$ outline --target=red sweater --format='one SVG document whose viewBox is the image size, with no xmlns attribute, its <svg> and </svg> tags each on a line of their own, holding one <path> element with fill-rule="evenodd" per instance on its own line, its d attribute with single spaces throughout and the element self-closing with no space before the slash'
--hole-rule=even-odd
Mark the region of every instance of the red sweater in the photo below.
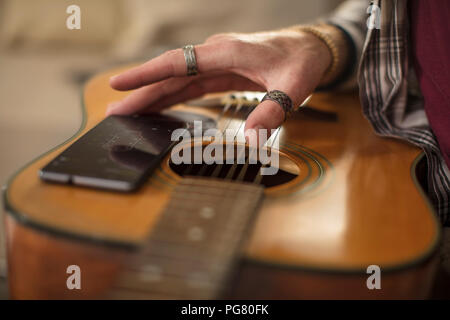
<svg viewBox="0 0 450 320">
<path fill-rule="evenodd" d="M 424 97 L 424 106 L 431 128 L 437 139 L 441 151 L 448 167 L 450 168 L 450 0 L 409 0 L 410 18 L 412 57 L 422 93 Z"/>
</svg>

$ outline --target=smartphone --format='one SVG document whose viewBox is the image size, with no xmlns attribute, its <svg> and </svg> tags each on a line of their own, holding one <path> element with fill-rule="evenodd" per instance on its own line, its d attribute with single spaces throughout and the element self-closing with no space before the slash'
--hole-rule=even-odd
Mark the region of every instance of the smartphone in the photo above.
<svg viewBox="0 0 450 320">
<path fill-rule="evenodd" d="M 128 192 L 136 190 L 159 164 L 162 158 L 168 151 L 174 143 L 171 139 L 172 132 L 179 128 L 185 128 L 187 123 L 178 118 L 157 114 L 150 115 L 128 116 L 113 115 L 106 118 L 90 130 L 40 170 L 40 178 L 45 181 Z"/>
</svg>

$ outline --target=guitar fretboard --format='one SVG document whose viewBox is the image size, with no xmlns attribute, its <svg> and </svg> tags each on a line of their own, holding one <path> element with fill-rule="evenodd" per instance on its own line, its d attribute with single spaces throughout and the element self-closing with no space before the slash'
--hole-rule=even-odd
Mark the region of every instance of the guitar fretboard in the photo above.
<svg viewBox="0 0 450 320">
<path fill-rule="evenodd" d="M 263 196 L 263 187 L 259 185 L 232 181 L 188 177 L 182 180 L 174 189 L 169 203 L 149 237 L 148 241 L 119 282 L 115 294 L 121 298 L 146 299 L 213 299 L 219 297 L 225 287 L 239 256 L 241 244 L 244 239 L 252 218 Z"/>
</svg>

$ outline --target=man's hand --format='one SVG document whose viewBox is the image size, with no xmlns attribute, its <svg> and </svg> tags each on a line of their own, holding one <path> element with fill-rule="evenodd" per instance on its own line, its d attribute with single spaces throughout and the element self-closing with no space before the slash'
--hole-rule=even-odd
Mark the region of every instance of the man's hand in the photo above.
<svg viewBox="0 0 450 320">
<path fill-rule="evenodd" d="M 234 90 L 266 91 L 281 90 L 291 98 L 294 106 L 299 106 L 317 86 L 331 62 L 331 55 L 326 45 L 312 34 L 286 29 L 278 31 L 249 34 L 220 34 L 212 36 L 203 44 L 195 46 L 195 50 L 199 74 L 191 77 L 186 76 L 186 65 L 182 49 L 169 51 L 141 65 L 111 78 L 110 83 L 113 88 L 119 90 L 128 90 L 137 89 L 121 101 L 112 103 L 108 107 L 107 114 L 128 114 L 154 112 L 177 103 L 199 97 L 206 93 Z M 283 109 L 275 102 L 266 99 L 249 115 L 244 129 L 273 129 L 281 125 L 285 117 Z"/>
</svg>

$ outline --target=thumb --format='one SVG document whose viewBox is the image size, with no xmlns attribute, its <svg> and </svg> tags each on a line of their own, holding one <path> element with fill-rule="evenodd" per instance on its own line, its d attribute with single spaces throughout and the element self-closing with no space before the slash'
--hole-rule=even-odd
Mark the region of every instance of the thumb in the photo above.
<svg viewBox="0 0 450 320">
<path fill-rule="evenodd" d="M 279 102 L 270 99 L 266 99 L 260 103 L 247 118 L 244 131 L 247 142 L 254 146 L 259 147 L 265 143 L 265 141 L 258 141 L 259 134 L 259 130 L 263 129 L 267 130 L 267 138 L 269 138 L 272 130 L 277 128 L 282 125 L 286 118 L 285 112 L 282 106 Z M 284 88 L 284 90 L 273 90 L 276 91 L 280 91 L 290 98 L 292 104 L 291 109 L 294 110 L 302 103 L 308 94 L 308 90 L 304 89 L 301 90 L 297 89 L 302 87 L 299 82 L 290 80 L 288 81 L 289 85 L 280 85 L 279 87 Z"/>
<path fill-rule="evenodd" d="M 273 100 L 268 99 L 263 101 L 251 112 L 246 121 L 244 131 L 245 138 L 248 143 L 253 146 L 259 147 L 267 141 L 258 141 L 259 133 L 261 129 L 267 130 L 267 138 L 269 138 L 272 131 L 282 125 L 286 118 L 285 112 L 280 104 Z M 287 81 L 284 81 L 284 85 L 275 86 L 283 89 L 276 91 L 280 91 L 288 96 L 292 103 L 291 110 L 296 110 L 305 100 L 312 91 L 305 83 L 299 80 L 297 81 L 291 79 L 287 79 Z"/>
<path fill-rule="evenodd" d="M 258 147 L 266 141 L 258 141 L 259 131 L 262 130 L 268 130 L 269 134 L 267 135 L 267 139 L 270 134 L 270 130 L 279 127 L 284 121 L 285 117 L 285 113 L 281 106 L 276 102 L 269 100 L 265 100 L 258 105 L 251 113 L 246 120 L 244 132 L 246 140 L 251 146 Z"/>
</svg>

